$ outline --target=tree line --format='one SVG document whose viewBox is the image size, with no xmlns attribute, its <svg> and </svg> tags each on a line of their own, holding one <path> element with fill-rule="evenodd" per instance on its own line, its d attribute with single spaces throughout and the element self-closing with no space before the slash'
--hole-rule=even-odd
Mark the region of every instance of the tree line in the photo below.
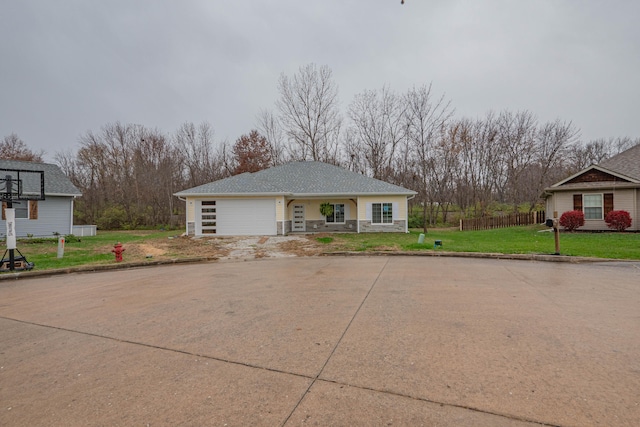
<svg viewBox="0 0 640 427">
<path fill-rule="evenodd" d="M 136 124 L 108 123 L 98 131 L 89 131 L 80 136 L 78 151 L 56 152 L 54 159 L 84 195 L 75 204 L 76 223 L 96 224 L 101 228 L 140 227 L 175 224 L 184 220 L 184 204 L 172 195 L 178 191 L 244 172 L 253 172 L 290 161 L 305 160 L 323 161 L 414 190 L 419 194 L 410 203 L 421 208 L 423 226 L 433 225 L 439 219 L 446 221 L 452 212 L 465 217 L 482 217 L 493 203 L 509 204 L 515 208 L 524 204 L 532 211 L 540 201 L 544 188 L 561 179 L 639 143 L 640 139 L 614 138 L 584 142 L 580 140 L 579 131 L 570 121 L 556 120 L 542 123 L 530 110 L 491 112 L 476 118 L 456 117 L 451 103 L 442 95 L 436 95 L 431 85 L 414 86 L 401 94 L 385 86 L 376 90 L 366 90 L 354 96 L 344 114 L 340 109 L 337 87 L 329 67 L 307 64 L 291 76 L 281 75 L 277 83 L 279 97 L 272 108 L 263 110 L 257 118 L 255 128 L 232 143 L 215 140 L 213 125 L 185 123 L 171 134 Z M 11 158 L 3 149 L 20 148 L 19 138 L 14 133 L 0 144 L 0 158 Z"/>
</svg>

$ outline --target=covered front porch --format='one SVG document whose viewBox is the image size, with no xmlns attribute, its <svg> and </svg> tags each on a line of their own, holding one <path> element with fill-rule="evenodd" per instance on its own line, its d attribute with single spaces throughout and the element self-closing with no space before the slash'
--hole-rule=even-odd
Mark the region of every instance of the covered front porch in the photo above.
<svg viewBox="0 0 640 427">
<path fill-rule="evenodd" d="M 292 198 L 284 200 L 284 219 L 278 223 L 278 234 L 321 232 L 358 232 L 358 201 L 354 198 L 341 198 L 329 199 L 325 198 Z M 326 216 L 321 213 L 320 206 L 324 203 L 329 203 L 332 207 L 332 214 Z"/>
</svg>

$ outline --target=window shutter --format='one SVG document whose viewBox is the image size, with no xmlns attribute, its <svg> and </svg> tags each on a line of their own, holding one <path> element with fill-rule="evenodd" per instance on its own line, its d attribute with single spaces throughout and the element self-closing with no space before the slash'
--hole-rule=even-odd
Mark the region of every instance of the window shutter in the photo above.
<svg viewBox="0 0 640 427">
<path fill-rule="evenodd" d="M 29 219 L 32 220 L 37 220 L 38 218 L 38 201 L 36 200 L 29 200 Z"/>
<path fill-rule="evenodd" d="M 7 204 L 6 202 L 2 202 L 2 220 L 6 220 L 5 209 L 7 208 Z"/>
<path fill-rule="evenodd" d="M 614 209 L 613 197 L 613 193 L 605 193 L 604 196 L 604 216 L 606 217 L 607 214 Z"/>
<path fill-rule="evenodd" d="M 350 208 L 348 203 L 345 203 L 344 206 L 344 216 L 345 222 L 349 220 L 350 220 Z"/>
<path fill-rule="evenodd" d="M 392 205 L 392 219 L 395 221 L 399 219 L 399 203 L 395 202 L 393 202 Z"/>
<path fill-rule="evenodd" d="M 372 220 L 372 205 L 371 203 L 367 203 L 366 206 L 366 220 Z"/>
<path fill-rule="evenodd" d="M 582 194 L 574 194 L 573 197 L 573 209 L 578 211 L 582 211 L 583 210 L 582 199 Z"/>
</svg>

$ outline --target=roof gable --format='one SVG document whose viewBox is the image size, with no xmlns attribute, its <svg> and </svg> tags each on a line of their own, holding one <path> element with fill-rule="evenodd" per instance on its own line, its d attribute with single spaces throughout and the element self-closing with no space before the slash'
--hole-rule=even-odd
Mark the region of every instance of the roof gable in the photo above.
<svg viewBox="0 0 640 427">
<path fill-rule="evenodd" d="M 630 182 L 629 180 L 612 174 L 605 171 L 600 168 L 593 167 L 584 171 L 580 174 L 572 178 L 565 182 L 565 184 L 583 183 L 592 182 Z"/>
<path fill-rule="evenodd" d="M 45 195 L 66 196 L 82 196 L 81 192 L 77 189 L 66 175 L 62 171 L 59 166 L 54 164 L 30 162 L 11 160 L 6 160 L 2 159 L 0 162 L 0 168 L 11 169 L 15 169 L 35 171 L 44 171 L 45 189 Z"/>
<path fill-rule="evenodd" d="M 637 145 L 606 160 L 600 163 L 599 166 L 611 171 L 617 172 L 619 174 L 630 177 L 637 181 L 640 181 L 640 144 Z"/>
<path fill-rule="evenodd" d="M 599 165 L 592 165 L 552 185 L 545 191 L 551 191 L 565 189 L 596 188 L 605 188 L 608 186 L 622 185 L 626 187 L 635 188 L 640 186 L 640 144 L 635 146 L 604 161 Z"/>
<path fill-rule="evenodd" d="M 293 162 L 252 173 L 246 173 L 199 186 L 175 194 L 179 196 L 196 195 L 241 195 L 276 194 L 302 196 L 329 195 L 391 194 L 400 195 L 412 195 L 417 193 L 410 190 L 356 173 L 337 166 L 315 161 L 311 162 L 302 161 Z"/>
</svg>

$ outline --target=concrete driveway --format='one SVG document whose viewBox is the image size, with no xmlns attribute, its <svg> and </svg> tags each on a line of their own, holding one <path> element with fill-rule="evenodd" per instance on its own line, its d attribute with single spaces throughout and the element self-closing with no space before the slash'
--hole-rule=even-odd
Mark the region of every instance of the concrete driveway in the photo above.
<svg viewBox="0 0 640 427">
<path fill-rule="evenodd" d="M 417 257 L 316 257 L 166 266 L 97 273 L 75 274 L 0 282 L 0 426 L 133 426 L 361 425 L 366 426 L 522 426 L 545 425 L 578 426 L 640 426 L 640 263 L 567 264 L 500 260 Z"/>
</svg>

